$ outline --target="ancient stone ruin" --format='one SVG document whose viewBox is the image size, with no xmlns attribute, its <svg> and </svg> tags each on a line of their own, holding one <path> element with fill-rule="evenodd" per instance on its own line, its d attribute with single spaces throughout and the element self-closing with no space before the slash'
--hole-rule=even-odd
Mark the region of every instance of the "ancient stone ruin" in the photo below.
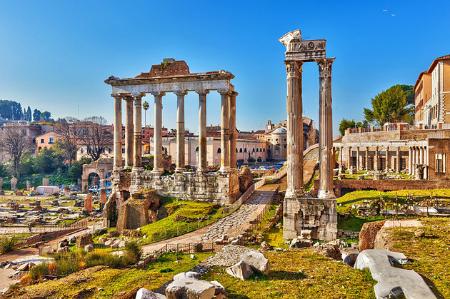
<svg viewBox="0 0 450 299">
<path fill-rule="evenodd" d="M 337 233 L 337 225 L 336 202 L 333 190 L 333 167 L 334 159 L 332 155 L 333 142 L 332 137 L 332 112 L 331 79 L 332 64 L 335 58 L 326 58 L 326 40 L 302 40 L 301 31 L 297 29 L 284 35 L 279 41 L 286 47 L 285 60 L 287 76 L 287 188 L 284 203 L 283 236 L 286 239 L 294 239 L 301 235 L 302 231 L 308 231 L 312 239 L 327 240 L 335 240 Z M 306 62 L 316 62 L 319 67 L 319 98 L 319 127 L 319 164 L 320 176 L 319 183 L 318 198 L 313 198 L 304 193 L 303 183 L 303 132 L 302 109 L 302 65 Z"/>
<path fill-rule="evenodd" d="M 236 128 L 236 99 L 237 93 L 230 81 L 235 77 L 231 73 L 222 70 L 203 73 L 191 73 L 186 62 L 172 59 L 165 59 L 161 64 L 153 65 L 150 71 L 141 74 L 133 78 L 126 78 L 122 79 L 111 76 L 105 82 L 112 86 L 112 95 L 114 99 L 114 159 L 112 179 L 112 193 L 106 205 L 111 226 L 121 216 L 112 211 L 116 210 L 119 214 L 127 210 L 120 207 L 142 189 L 154 189 L 159 195 L 170 196 L 185 199 L 204 201 L 213 201 L 220 204 L 232 204 L 239 195 L 239 185 L 235 152 L 237 135 Z M 174 175 L 165 175 L 162 166 L 162 103 L 164 95 L 169 92 L 177 94 L 177 141 L 176 170 Z M 207 153 L 206 132 L 206 105 L 207 93 L 216 90 L 221 94 L 221 161 L 220 170 L 216 172 L 209 172 L 206 157 Z M 185 96 L 191 90 L 198 94 L 199 139 L 198 150 L 199 159 L 195 171 L 186 171 L 185 164 L 185 147 L 184 102 Z M 142 136 L 141 131 L 142 115 L 142 98 L 149 93 L 154 97 L 155 112 L 154 119 L 153 170 L 144 170 L 142 163 Z M 122 140 L 122 105 L 125 101 L 125 140 Z M 125 144 L 125 157 L 122 161 L 122 144 Z"/>
</svg>

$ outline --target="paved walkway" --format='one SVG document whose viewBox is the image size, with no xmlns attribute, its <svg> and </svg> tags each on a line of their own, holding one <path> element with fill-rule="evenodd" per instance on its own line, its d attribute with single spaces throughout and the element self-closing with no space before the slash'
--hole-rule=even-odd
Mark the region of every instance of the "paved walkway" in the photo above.
<svg viewBox="0 0 450 299">
<path fill-rule="evenodd" d="M 161 249 L 167 245 L 165 244 L 182 244 L 206 242 L 211 242 L 225 234 L 229 237 L 237 236 L 245 231 L 264 209 L 266 204 L 270 202 L 279 184 L 269 184 L 257 189 L 251 196 L 237 211 L 230 215 L 221 219 L 214 223 L 208 226 L 184 235 L 179 236 L 174 238 L 146 245 L 142 247 L 144 253 L 151 253 Z"/>
</svg>

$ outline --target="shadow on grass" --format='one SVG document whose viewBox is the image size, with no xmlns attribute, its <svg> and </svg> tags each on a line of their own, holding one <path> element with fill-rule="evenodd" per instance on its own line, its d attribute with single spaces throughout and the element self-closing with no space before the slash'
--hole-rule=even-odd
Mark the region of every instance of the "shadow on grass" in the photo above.
<svg viewBox="0 0 450 299">
<path fill-rule="evenodd" d="M 436 287 L 434 283 L 429 279 L 423 275 L 421 274 L 419 274 L 424 280 L 427 285 L 429 286 L 431 290 L 435 295 L 438 299 L 445 299 L 445 298 L 439 291 Z"/>
<path fill-rule="evenodd" d="M 298 280 L 303 279 L 307 277 L 303 272 L 299 272 L 279 271 L 271 271 L 267 277 L 267 279 L 272 280 Z"/>
</svg>

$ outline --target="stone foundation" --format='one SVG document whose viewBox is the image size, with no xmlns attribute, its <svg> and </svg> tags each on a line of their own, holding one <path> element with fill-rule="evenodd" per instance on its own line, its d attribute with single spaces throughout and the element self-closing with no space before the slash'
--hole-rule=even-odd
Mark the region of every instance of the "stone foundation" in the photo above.
<svg viewBox="0 0 450 299">
<path fill-rule="evenodd" d="M 151 222 L 156 219 L 156 212 L 160 205 L 159 197 L 156 194 L 154 190 L 149 190 L 147 191 L 137 192 L 130 198 L 122 203 L 118 208 L 117 230 L 121 232 L 126 229 L 135 229 Z"/>
<path fill-rule="evenodd" d="M 309 198 L 297 198 L 293 199 L 289 198 L 284 198 L 283 225 L 283 238 L 289 240 L 296 238 L 301 235 L 301 230 L 311 230 L 311 239 L 327 241 L 335 240 L 337 236 L 337 224 L 336 199 L 322 199 L 307 197 Z"/>
<path fill-rule="evenodd" d="M 163 176 L 150 171 L 144 171 L 140 172 L 131 172 L 131 185 L 129 189 L 132 194 L 141 188 L 154 189 L 159 195 L 175 197 L 184 200 L 192 200 L 213 202 L 222 205 L 232 204 L 239 197 L 239 181 L 237 171 L 223 172 L 209 172 L 205 173 L 199 172 L 186 172 Z"/>
</svg>

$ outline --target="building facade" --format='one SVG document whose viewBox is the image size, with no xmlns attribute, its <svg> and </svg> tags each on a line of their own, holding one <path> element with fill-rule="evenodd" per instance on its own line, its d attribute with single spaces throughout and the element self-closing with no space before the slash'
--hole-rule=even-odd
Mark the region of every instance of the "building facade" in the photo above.
<svg viewBox="0 0 450 299">
<path fill-rule="evenodd" d="M 35 140 L 36 148 L 36 153 L 37 153 L 44 149 L 51 149 L 56 143 L 60 138 L 60 135 L 55 132 L 49 132 L 36 136 Z"/>
<path fill-rule="evenodd" d="M 435 59 L 427 71 L 421 73 L 418 78 L 415 85 L 415 124 L 419 127 L 434 129 L 435 128 L 450 128 L 450 55 L 446 55 Z"/>
</svg>

